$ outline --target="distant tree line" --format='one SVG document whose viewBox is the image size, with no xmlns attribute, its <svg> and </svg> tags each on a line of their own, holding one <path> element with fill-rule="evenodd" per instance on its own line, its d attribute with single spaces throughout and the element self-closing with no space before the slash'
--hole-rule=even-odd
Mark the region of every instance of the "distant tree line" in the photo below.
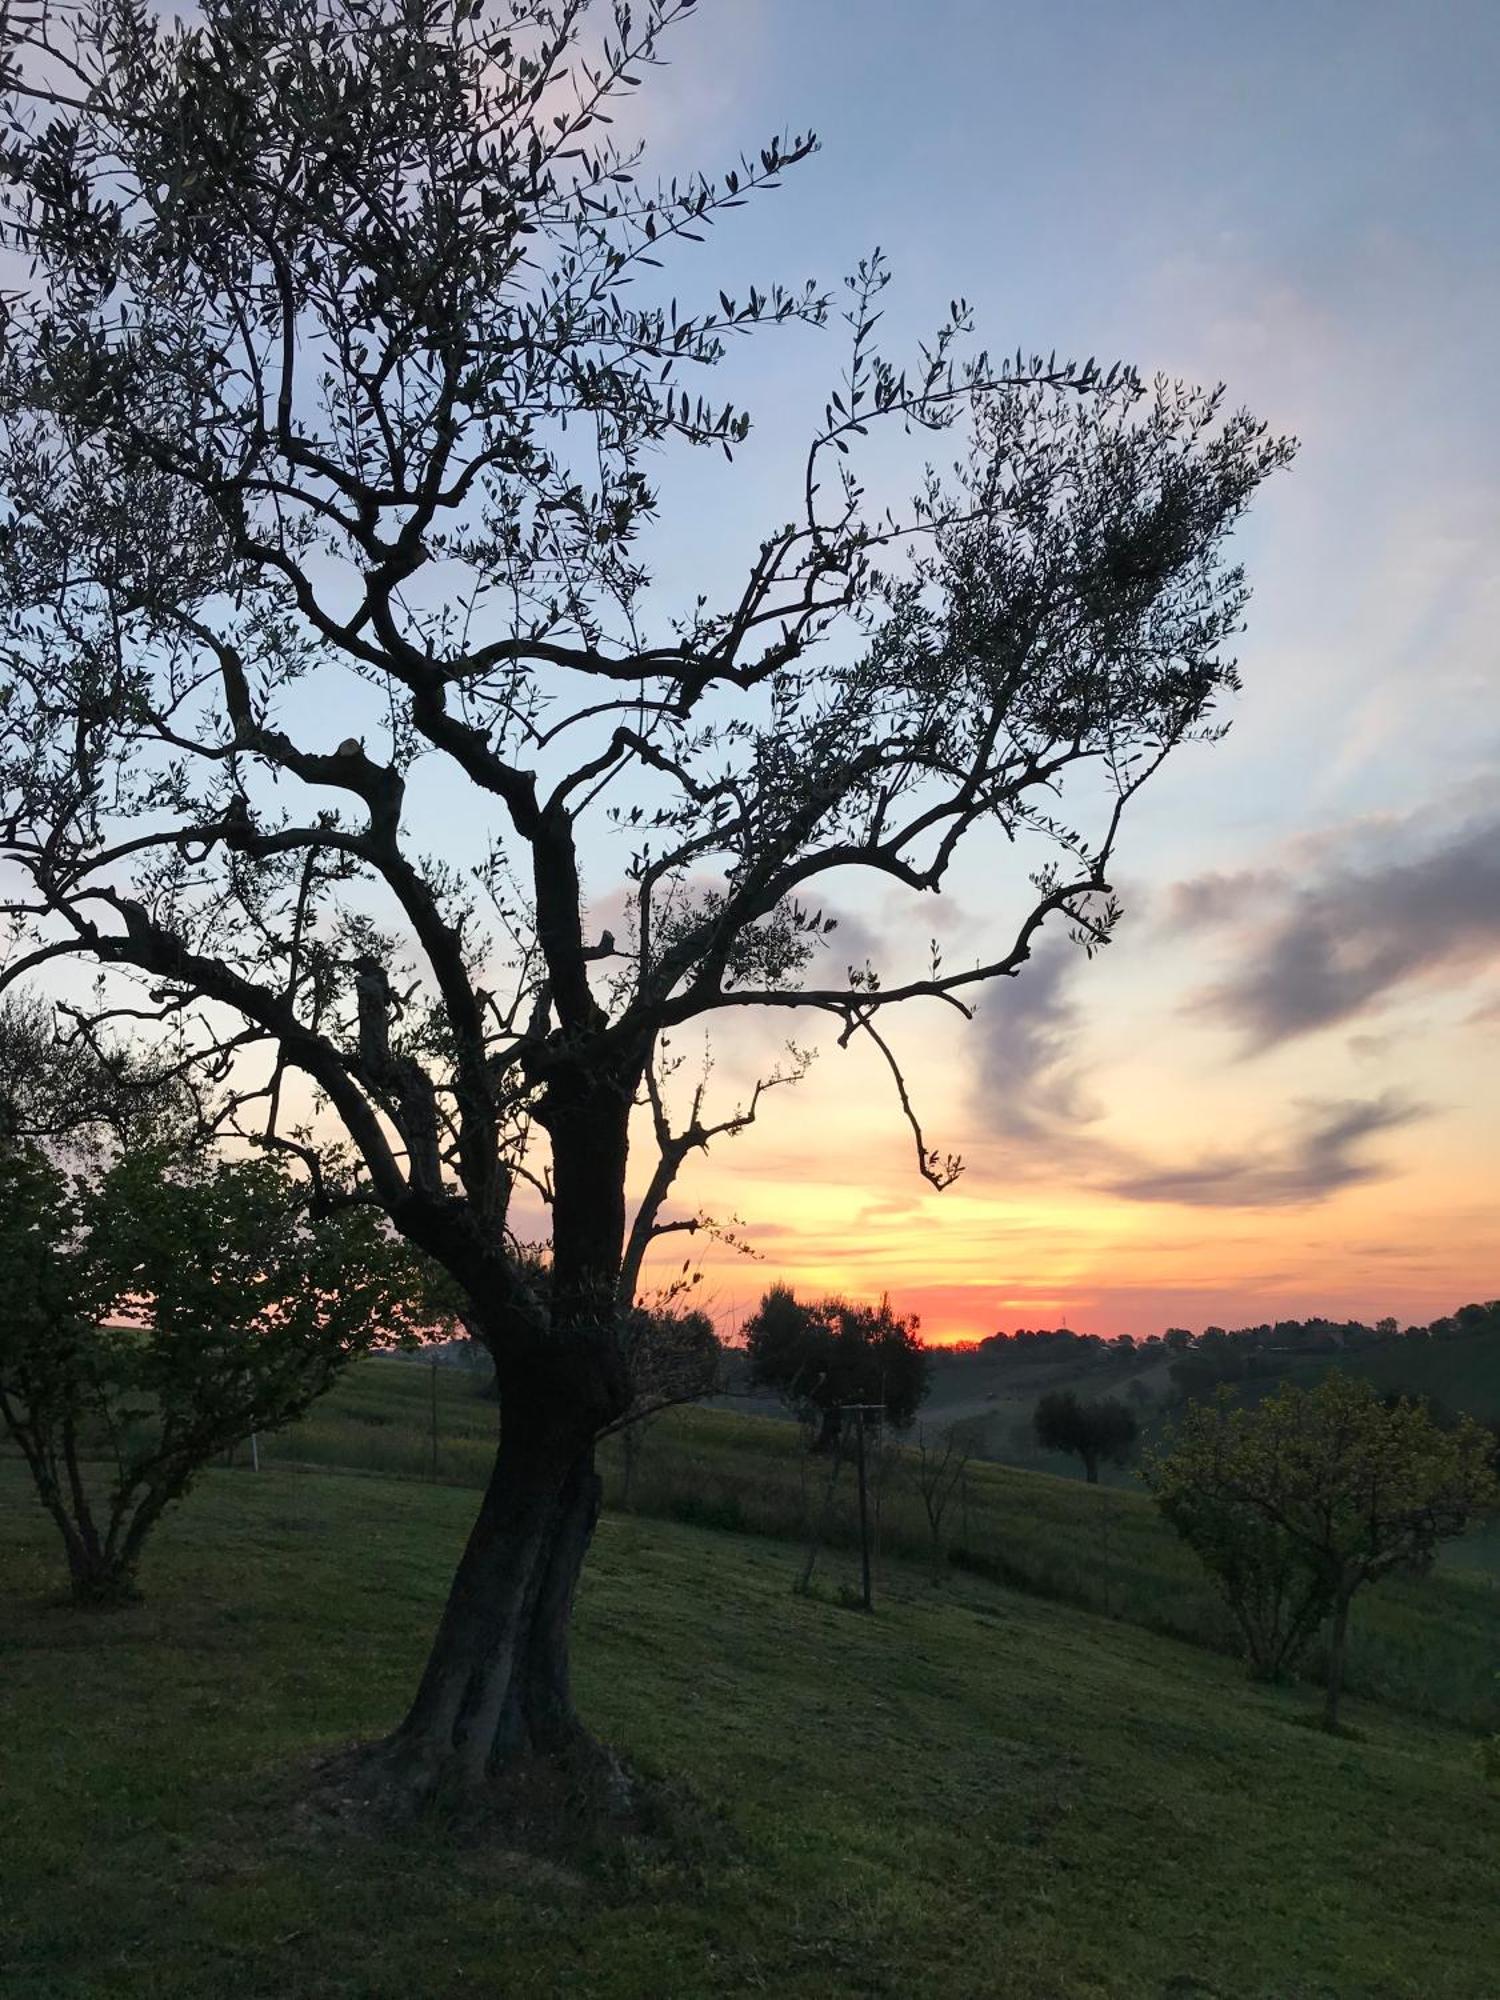
<svg viewBox="0 0 1500 2000">
<path fill-rule="evenodd" d="M 1402 1325 L 1392 1316 L 1372 1324 L 1355 1320 L 1337 1321 L 1320 1316 L 1261 1323 L 1230 1329 L 1211 1324 L 1198 1333 L 1176 1326 L 1143 1338 L 1081 1333 L 1067 1327 L 999 1331 L 975 1343 L 959 1343 L 953 1352 L 983 1353 L 987 1358 L 1023 1361 L 1062 1359 L 1086 1365 L 1169 1357 L 1172 1379 L 1181 1392 L 1190 1394 L 1225 1383 L 1278 1372 L 1285 1357 L 1359 1351 L 1404 1342 L 1440 1341 L 1500 1331 L 1500 1298 L 1483 1303 L 1470 1302 L 1424 1325 Z"/>
</svg>

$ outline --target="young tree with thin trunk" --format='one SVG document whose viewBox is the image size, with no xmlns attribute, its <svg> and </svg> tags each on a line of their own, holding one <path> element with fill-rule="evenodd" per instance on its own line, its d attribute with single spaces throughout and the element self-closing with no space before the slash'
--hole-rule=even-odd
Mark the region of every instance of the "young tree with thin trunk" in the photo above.
<svg viewBox="0 0 1500 2000">
<path fill-rule="evenodd" d="M 1329 1623 L 1324 1727 L 1336 1731 L 1345 1670 L 1349 1613 L 1357 1592 L 1392 1572 L 1421 1573 L 1432 1565 L 1439 1542 L 1461 1533 L 1477 1515 L 1500 1504 L 1487 1430 L 1466 1417 L 1445 1429 L 1418 1400 L 1384 1403 L 1369 1382 L 1335 1370 L 1310 1391 L 1288 1383 L 1256 1408 L 1235 1407 L 1225 1390 L 1213 1404 L 1194 1403 L 1144 1472 L 1160 1509 L 1209 1568 L 1236 1614 L 1259 1672 L 1288 1669 L 1321 1623 Z"/>
<path fill-rule="evenodd" d="M 502 1422 L 495 1466 L 410 1712 L 379 1761 L 399 1789 L 478 1782 L 526 1756 L 592 1755 L 568 1687 L 569 1608 L 599 1503 L 594 1440 L 628 1408 L 632 1249 L 669 1227 L 673 1176 L 719 1120 L 655 1114 L 664 1040 L 732 1013 L 799 1010 L 887 1064 L 922 1174 L 940 1185 L 957 1167 L 928 1147 L 883 1024 L 891 1007 L 924 1001 L 963 1013 L 981 985 L 1019 973 L 1049 918 L 1093 949 L 1116 922 L 1110 872 L 1128 803 L 1179 744 L 1215 730 L 1246 590 L 1224 539 L 1289 446 L 1211 393 L 1095 365 L 975 352 L 961 301 L 906 368 L 880 351 L 878 256 L 847 286 L 843 372 L 810 430 L 785 516 L 755 528 L 734 587 L 664 607 L 649 574 L 677 454 L 733 458 L 751 419 L 708 380 L 749 335 L 809 336 L 836 315 L 821 288 L 751 283 L 678 304 L 660 274 L 734 207 L 763 197 L 815 150 L 811 136 L 779 137 L 721 172 L 655 182 L 609 120 L 648 74 L 691 1 L 213 0 L 163 21 L 132 0 L 95 0 L 67 15 L 13 5 L 4 16 L 8 237 L 25 278 L 0 335 L 1 848 L 14 975 L 75 954 L 104 969 L 100 1006 L 169 1019 L 232 1084 L 241 1129 L 324 1178 L 337 1124 L 355 1198 L 373 1204 L 449 1273 L 497 1366 Z M 1022 858 L 1018 907 L 972 957 L 911 976 L 827 964 L 835 886 L 862 880 L 918 898 L 941 889 L 961 848 L 984 834 Z M 951 471 L 926 473 L 906 510 L 867 495 L 857 455 L 874 429 L 958 440 Z M 634 1111 L 663 1161 L 632 1218 L 625 1175 Z M 541 1297 L 519 1246 L 544 1206 L 550 1279 Z"/>
<path fill-rule="evenodd" d="M 934 1573 L 940 1570 L 944 1561 L 942 1531 L 952 1500 L 962 1490 L 969 1461 L 982 1443 L 983 1419 L 952 1422 L 931 1436 L 924 1426 L 917 1433 L 914 1474 L 929 1528 Z"/>
<path fill-rule="evenodd" d="M 231 1161 L 138 1147 L 93 1170 L 65 1172 L 31 1142 L 0 1147 L 0 1274 L 6 1307 L 0 1318 L 0 1426 L 19 1450 L 65 1546 L 74 1601 L 94 1608 L 133 1599 L 146 1538 L 207 1464 L 244 1437 L 286 1426 L 331 1387 L 351 1360 L 412 1327 L 411 1252 L 368 1207 L 320 1217 L 307 1214 L 307 1189 L 278 1158 Z"/>
<path fill-rule="evenodd" d="M 625 1317 L 622 1338 L 627 1350 L 633 1393 L 631 1405 L 612 1428 L 620 1441 L 623 1472 L 620 1501 L 627 1510 L 632 1504 L 635 1476 L 649 1427 L 666 1411 L 713 1395 L 721 1385 L 723 1352 L 711 1319 L 700 1309 L 677 1309 L 669 1306 L 652 1311 L 637 1306 Z"/>
<path fill-rule="evenodd" d="M 844 1413 L 850 1405 L 878 1406 L 884 1420 L 899 1431 L 909 1428 L 930 1387 L 931 1361 L 918 1336 L 916 1318 L 899 1316 L 884 1299 L 878 1307 L 862 1306 L 837 1297 L 816 1302 L 799 1301 L 788 1286 L 779 1284 L 768 1289 L 744 1329 L 751 1385 L 774 1390 L 812 1429 L 812 1449 L 824 1453 L 839 1449 L 845 1430 Z"/>
</svg>

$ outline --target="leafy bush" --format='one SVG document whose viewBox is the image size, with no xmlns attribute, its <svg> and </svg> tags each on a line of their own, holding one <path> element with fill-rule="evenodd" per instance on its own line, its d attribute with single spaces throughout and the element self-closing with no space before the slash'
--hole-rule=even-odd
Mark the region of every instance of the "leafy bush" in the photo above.
<svg viewBox="0 0 1500 2000">
<path fill-rule="evenodd" d="M 1332 1620 L 1327 1655 L 1325 1725 L 1336 1728 L 1351 1600 L 1361 1588 L 1391 1573 L 1420 1574 L 1431 1566 L 1439 1541 L 1461 1533 L 1474 1517 L 1500 1501 L 1487 1431 L 1465 1418 L 1445 1430 L 1418 1402 L 1383 1403 L 1369 1383 L 1336 1371 L 1309 1391 L 1288 1384 L 1256 1408 L 1235 1407 L 1224 1391 L 1213 1405 L 1192 1405 L 1162 1452 L 1148 1458 L 1144 1474 L 1161 1511 L 1198 1555 L 1226 1597 L 1257 1672 L 1274 1672 L 1291 1666 L 1324 1619 Z"/>
<path fill-rule="evenodd" d="M 125 1154 L 106 1168 L 70 1175 L 29 1143 L 0 1152 L 0 1267 L 8 1306 L 0 1325 L 0 1420 L 19 1448 L 65 1544 L 74 1597 L 84 1603 L 111 1603 L 133 1595 L 141 1550 L 154 1524 L 212 1458 L 250 1433 L 276 1430 L 302 1414 L 354 1357 L 405 1326 L 418 1286 L 412 1258 L 371 1209 L 356 1206 L 316 1218 L 307 1214 L 307 1191 L 277 1159 L 234 1161 L 147 1149 Z"/>
</svg>

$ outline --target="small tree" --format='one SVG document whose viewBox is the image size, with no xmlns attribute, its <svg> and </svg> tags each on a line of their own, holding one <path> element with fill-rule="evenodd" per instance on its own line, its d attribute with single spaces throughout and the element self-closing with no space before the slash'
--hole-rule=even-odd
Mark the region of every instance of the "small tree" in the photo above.
<svg viewBox="0 0 1500 2000">
<path fill-rule="evenodd" d="M 1328 1597 L 1323 1577 L 1308 1565 L 1293 1535 L 1259 1509 L 1232 1502 L 1231 1434 L 1228 1427 L 1210 1425 L 1210 1407 L 1199 1405 L 1175 1436 L 1170 1456 L 1148 1455 L 1142 1471 L 1163 1513 L 1205 1564 L 1227 1603 L 1242 1638 L 1254 1678 L 1271 1681 L 1292 1673 L 1328 1611 Z"/>
<path fill-rule="evenodd" d="M 815 1305 L 798 1301 L 788 1286 L 771 1287 L 745 1328 L 751 1384 L 774 1389 L 815 1426 L 814 1449 L 832 1451 L 841 1439 L 843 1406 L 854 1403 L 879 1404 L 888 1423 L 899 1430 L 910 1427 L 930 1385 L 930 1359 L 917 1334 L 918 1321 L 894 1314 L 887 1299 L 873 1309 L 833 1297 Z"/>
<path fill-rule="evenodd" d="M 1062 1452 L 1082 1459 L 1088 1483 L 1096 1483 L 1101 1462 L 1125 1464 L 1140 1429 L 1136 1418 L 1122 1402 L 1113 1398 L 1085 1402 L 1071 1390 L 1049 1392 L 1040 1399 L 1033 1414 L 1032 1427 L 1035 1438 L 1043 1449 Z"/>
<path fill-rule="evenodd" d="M 942 1566 L 942 1525 L 952 1500 L 962 1485 L 969 1461 L 979 1447 L 983 1421 L 954 1422 L 930 1436 L 924 1427 L 917 1432 L 915 1475 L 929 1529 L 934 1572 Z"/>
<path fill-rule="evenodd" d="M 227 1162 L 138 1150 L 98 1172 L 69 1175 L 29 1143 L 0 1152 L 0 1269 L 7 1309 L 0 1321 L 0 1421 L 19 1448 L 66 1547 L 74 1599 L 83 1605 L 115 1604 L 134 1595 L 142 1545 L 162 1514 L 212 1458 L 250 1433 L 275 1430 L 301 1414 L 350 1359 L 404 1324 L 410 1258 L 368 1206 L 311 1219 L 303 1190 L 279 1160 Z"/>
<path fill-rule="evenodd" d="M 1236 1408 L 1227 1397 L 1189 1409 L 1164 1452 L 1149 1459 L 1145 1475 L 1160 1508 L 1204 1562 L 1235 1611 L 1258 1671 L 1288 1666 L 1324 1617 L 1331 1617 L 1324 1727 L 1337 1729 L 1351 1602 L 1360 1588 L 1396 1570 L 1420 1573 L 1430 1566 L 1440 1541 L 1462 1532 L 1476 1513 L 1500 1501 L 1487 1431 L 1467 1418 L 1444 1430 L 1418 1402 L 1403 1400 L 1386 1408 L 1369 1383 L 1335 1371 L 1310 1391 L 1287 1384 L 1255 1409 Z"/>
<path fill-rule="evenodd" d="M 631 1314 L 630 1363 L 633 1401 L 615 1429 L 620 1438 L 623 1462 L 621 1505 L 630 1507 L 635 1474 L 648 1429 L 665 1410 L 712 1395 L 720 1385 L 723 1352 L 711 1320 L 702 1310 L 650 1312 L 639 1308 Z"/>
</svg>

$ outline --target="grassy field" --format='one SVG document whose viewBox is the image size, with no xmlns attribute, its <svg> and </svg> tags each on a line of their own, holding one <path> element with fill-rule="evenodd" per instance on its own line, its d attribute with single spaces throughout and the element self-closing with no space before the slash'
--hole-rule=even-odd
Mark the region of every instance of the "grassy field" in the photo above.
<svg viewBox="0 0 1500 2000">
<path fill-rule="evenodd" d="M 1083 1481 L 975 1462 L 943 1525 L 944 1552 L 995 1581 L 1222 1650 L 1236 1643 L 1226 1613 L 1197 1565 L 1138 1490 L 1088 1487 Z M 1500 1726 L 1500 1531 L 1457 1546 L 1464 1558 L 1419 1581 L 1394 1580 L 1359 1600 L 1351 1633 L 1350 1684 L 1356 1691 L 1437 1718 L 1488 1730 Z M 808 1458 L 796 1425 L 696 1409 L 670 1413 L 649 1430 L 631 1495 L 638 1514 L 800 1544 L 823 1509 L 824 1467 Z M 295 1429 L 265 1442 L 266 1465 L 316 1464 L 424 1478 L 431 1474 L 431 1369 L 401 1361 L 373 1361 L 356 1370 Z M 496 1407 L 478 1395 L 476 1379 L 456 1370 L 438 1370 L 438 1480 L 477 1487 L 487 1475 L 493 1452 Z M 908 1450 L 888 1454 L 879 1470 L 879 1538 L 883 1558 L 923 1563 L 932 1548 Z M 852 1473 L 845 1470 L 835 1491 L 821 1572 L 832 1583 L 853 1583 L 857 1519 Z M 619 1447 L 610 1443 L 603 1452 L 608 1496 L 617 1505 L 623 1484 Z"/>
<path fill-rule="evenodd" d="M 576 1653 L 581 1702 L 598 1729 L 685 1800 L 672 1849 L 635 1845 L 563 1867 L 422 1824 L 395 1840 L 327 1825 L 297 1803 L 310 1758 L 390 1725 L 412 1683 L 473 1504 L 457 1487 L 281 1467 L 214 1471 L 165 1526 L 151 1556 L 146 1603 L 98 1621 L 56 1604 L 59 1552 L 14 1463 L 0 1465 L 0 1987 L 16 2000 L 177 2000 L 221 1994 L 296 2000 L 519 2000 L 572 1993 L 621 2000 L 752 1994 L 1015 2000 L 1494 1998 L 1500 1961 L 1500 1800 L 1483 1789 L 1467 1733 L 1355 1701 L 1348 1740 L 1309 1731 L 1307 1693 L 1254 1688 L 1228 1659 L 957 1572 L 936 1586 L 922 1568 L 888 1562 L 876 1618 L 791 1591 L 798 1553 L 784 1542 L 607 1514 L 582 1592 Z"/>
</svg>

